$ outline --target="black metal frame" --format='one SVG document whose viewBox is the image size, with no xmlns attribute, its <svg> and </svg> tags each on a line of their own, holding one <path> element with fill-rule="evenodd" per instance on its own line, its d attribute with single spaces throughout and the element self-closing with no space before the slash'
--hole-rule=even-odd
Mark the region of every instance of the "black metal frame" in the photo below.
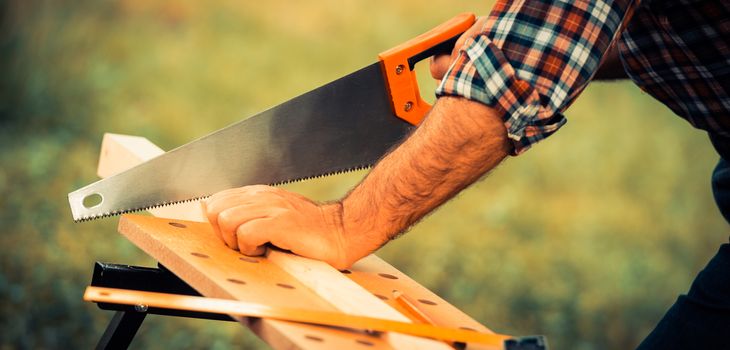
<svg viewBox="0 0 730 350">
<path fill-rule="evenodd" d="M 200 296 L 194 289 L 160 264 L 155 268 L 95 262 L 91 285 L 98 287 L 116 288 L 185 295 Z M 222 321 L 236 321 L 227 315 L 199 312 L 185 311 L 161 308 L 154 308 L 141 305 L 134 306 L 108 303 L 97 303 L 98 307 L 104 310 L 112 310 L 116 311 L 95 349 L 127 349 L 141 326 L 147 314 L 206 319 Z M 505 350 L 546 350 L 548 346 L 544 336 L 529 336 L 527 337 L 514 338 L 505 342 Z"/>
<path fill-rule="evenodd" d="M 158 268 L 153 268 L 95 262 L 91 285 L 97 287 L 118 288 L 165 293 L 200 296 L 195 290 L 163 266 L 158 264 Z M 145 306 L 135 306 L 107 303 L 97 303 L 98 307 L 104 310 L 112 310 L 116 311 L 95 349 L 127 349 L 148 313 L 149 314 L 216 320 L 221 321 L 235 321 L 227 315 L 199 312 L 184 311 L 161 308 L 149 308 Z"/>
</svg>

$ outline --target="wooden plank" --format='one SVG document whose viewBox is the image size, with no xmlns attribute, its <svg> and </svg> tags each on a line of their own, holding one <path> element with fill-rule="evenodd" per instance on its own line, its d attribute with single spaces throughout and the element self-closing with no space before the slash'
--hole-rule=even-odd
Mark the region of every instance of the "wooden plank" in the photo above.
<svg viewBox="0 0 730 350">
<path fill-rule="evenodd" d="M 102 178 L 108 177 L 132 167 L 140 163 L 158 156 L 165 152 L 146 138 L 135 136 L 105 133 L 103 137 L 97 171 L 98 176 Z M 134 149 L 134 152 L 130 152 L 129 149 Z"/>
<path fill-rule="evenodd" d="M 211 297 L 242 300 L 274 306 L 303 308 L 325 311 L 336 311 L 337 309 L 319 297 L 292 276 L 284 272 L 266 258 L 253 258 L 245 257 L 225 246 L 214 234 L 209 224 L 182 220 L 161 220 L 156 218 L 136 215 L 129 215 L 121 217 L 119 231 L 128 239 L 192 286 L 203 295 Z M 356 333 L 348 332 L 333 332 L 333 329 L 269 320 L 256 321 L 261 323 L 254 327 L 244 318 L 235 318 L 253 330 L 267 329 L 267 333 L 256 333 L 265 341 L 274 347 L 288 349 L 338 349 L 345 344 L 352 346 Z M 370 337 L 374 348 L 387 349 L 393 348 L 381 337 Z"/>
<path fill-rule="evenodd" d="M 333 312 L 338 310 L 293 276 L 286 274 L 266 258 L 255 258 L 245 257 L 230 249 L 221 242 L 207 223 L 168 219 L 137 215 L 124 215 L 120 221 L 120 232 L 131 241 L 157 259 L 165 266 L 188 283 L 205 296 L 222 299 L 231 299 L 266 305 L 273 309 L 288 308 L 303 310 Z M 391 332 L 385 334 L 388 344 L 397 349 L 433 349 L 435 344 L 441 347 L 448 348 L 445 343 Z M 352 343 L 352 339 L 361 334 L 356 332 L 339 334 L 343 339 L 328 332 L 331 328 L 313 327 L 310 331 L 318 330 L 317 335 L 305 334 L 303 339 L 327 343 L 327 348 L 336 343 Z M 498 349 L 501 347 L 482 345 L 483 349 Z M 247 325 L 247 318 L 236 318 Z M 302 330 L 289 330 L 298 335 Z"/>
</svg>

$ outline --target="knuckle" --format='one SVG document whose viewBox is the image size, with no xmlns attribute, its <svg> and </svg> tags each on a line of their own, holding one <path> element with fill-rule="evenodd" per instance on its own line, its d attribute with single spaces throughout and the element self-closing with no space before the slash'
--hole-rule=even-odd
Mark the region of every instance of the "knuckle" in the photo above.
<svg viewBox="0 0 730 350">
<path fill-rule="evenodd" d="M 218 214 L 218 218 L 217 222 L 219 227 L 224 231 L 235 231 L 237 224 L 235 213 L 229 210 L 227 210 Z"/>
<path fill-rule="evenodd" d="M 341 271 L 349 268 L 350 266 L 351 265 L 347 263 L 348 262 L 337 260 L 333 261 L 327 262 L 336 269 Z"/>
<path fill-rule="evenodd" d="M 226 211 L 225 211 L 218 213 L 218 221 L 219 225 L 224 225 L 228 223 L 231 219 L 231 215 L 230 212 Z"/>
<path fill-rule="evenodd" d="M 266 192 L 270 191 L 271 187 L 266 185 L 250 185 L 252 186 L 248 186 L 248 190 L 254 193 L 259 193 Z"/>
</svg>

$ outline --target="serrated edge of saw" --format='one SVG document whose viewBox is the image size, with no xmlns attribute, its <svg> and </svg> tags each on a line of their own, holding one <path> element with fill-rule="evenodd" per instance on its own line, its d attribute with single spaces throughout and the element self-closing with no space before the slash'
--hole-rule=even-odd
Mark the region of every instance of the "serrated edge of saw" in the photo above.
<svg viewBox="0 0 730 350">
<path fill-rule="evenodd" d="M 111 212 L 107 212 L 92 216 L 86 216 L 79 218 L 74 218 L 74 222 L 85 222 L 124 214 L 131 213 L 174 205 L 201 200 L 209 197 L 213 194 L 207 194 L 183 200 L 158 203 L 148 206 L 137 208 L 131 208 L 119 210 Z M 278 186 L 286 184 L 300 182 L 309 180 L 319 178 L 367 169 L 372 167 L 372 164 L 357 165 L 353 167 L 315 175 L 299 178 L 281 181 L 267 184 L 270 186 Z"/>
</svg>

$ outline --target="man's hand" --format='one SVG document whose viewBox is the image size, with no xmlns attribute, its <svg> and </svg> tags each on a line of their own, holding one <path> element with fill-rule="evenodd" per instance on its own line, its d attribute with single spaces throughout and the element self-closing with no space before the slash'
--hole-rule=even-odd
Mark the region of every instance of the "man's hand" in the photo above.
<svg viewBox="0 0 730 350">
<path fill-rule="evenodd" d="M 466 40 L 479 34 L 483 29 L 487 19 L 486 17 L 479 17 L 473 26 L 461 35 L 457 40 L 450 55 L 445 54 L 433 56 L 430 62 L 430 71 L 433 78 L 440 81 L 443 77 L 453 61 L 457 58 L 459 51 L 466 41 Z"/>
<path fill-rule="evenodd" d="M 431 57 L 430 64 L 430 72 L 433 78 L 440 81 L 448 70 L 450 66 L 458 56 L 459 52 L 466 40 L 477 35 L 482 32 L 487 21 L 487 17 L 479 17 L 473 25 L 457 39 L 451 54 L 442 54 Z M 593 80 L 614 80 L 629 79 L 620 60 L 618 46 L 616 43 L 609 47 L 608 51 L 604 54 L 603 60 Z"/>
<path fill-rule="evenodd" d="M 231 189 L 220 192 L 203 202 L 204 213 L 216 232 L 226 245 L 246 255 L 262 255 L 265 251 L 265 244 L 270 243 L 277 247 L 289 250 L 298 255 L 322 260 L 339 269 L 345 269 L 354 262 L 349 252 L 358 250 L 349 247 L 342 223 L 342 206 L 338 204 L 318 204 L 300 195 L 278 188 L 258 185 Z"/>
</svg>

